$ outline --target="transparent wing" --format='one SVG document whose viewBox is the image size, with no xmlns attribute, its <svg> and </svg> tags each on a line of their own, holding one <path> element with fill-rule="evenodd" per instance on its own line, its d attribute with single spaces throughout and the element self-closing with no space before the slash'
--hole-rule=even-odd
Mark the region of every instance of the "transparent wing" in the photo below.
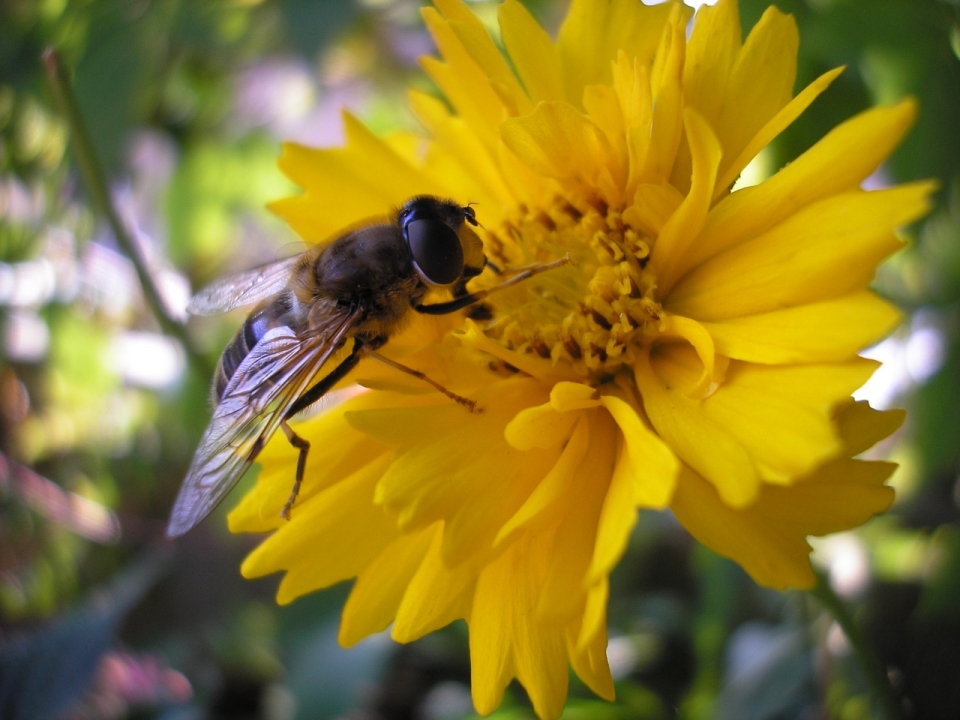
<svg viewBox="0 0 960 720">
<path fill-rule="evenodd" d="M 322 327 L 305 337 L 286 327 L 273 328 L 258 342 L 237 369 L 229 382 L 205 432 L 175 502 L 167 528 L 168 537 L 177 537 L 187 532 L 208 515 L 234 486 L 278 427 L 288 410 L 314 383 L 328 359 L 342 343 L 360 316 L 358 312 L 343 311 L 328 318 Z"/>
<path fill-rule="evenodd" d="M 301 255 L 295 255 L 251 270 L 227 276 L 216 281 L 199 291 L 190 301 L 187 308 L 188 312 L 195 315 L 208 315 L 226 312 L 239 307 L 256 303 L 281 292 L 287 285 L 294 267 L 300 259 Z"/>
</svg>

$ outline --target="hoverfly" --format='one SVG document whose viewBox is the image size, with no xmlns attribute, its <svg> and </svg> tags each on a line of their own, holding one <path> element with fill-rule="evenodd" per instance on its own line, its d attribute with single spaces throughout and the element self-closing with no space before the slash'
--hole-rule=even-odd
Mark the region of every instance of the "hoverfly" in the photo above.
<svg viewBox="0 0 960 720">
<path fill-rule="evenodd" d="M 473 208 L 431 196 L 417 196 L 408 201 L 386 222 L 365 225 L 347 231 L 329 244 L 314 247 L 299 255 L 219 280 L 196 294 L 187 309 L 193 314 L 208 315 L 258 303 L 221 355 L 211 390 L 213 412 L 175 502 L 167 528 L 168 537 L 182 536 L 206 517 L 230 491 L 279 427 L 299 453 L 292 494 L 280 514 L 287 519 L 301 486 L 310 443 L 295 432 L 287 421 L 320 399 L 367 356 L 417 377 L 472 410 L 474 402 L 455 394 L 419 372 L 377 353 L 412 311 L 435 315 L 452 313 L 480 301 L 491 292 L 568 262 L 569 258 L 519 269 L 513 277 L 489 290 L 467 293 L 466 284 L 488 265 L 481 240 L 472 228 L 479 225 Z M 448 288 L 455 297 L 445 302 L 422 304 L 429 289 Z M 330 370 L 328 361 L 350 342 L 349 354 Z"/>
</svg>

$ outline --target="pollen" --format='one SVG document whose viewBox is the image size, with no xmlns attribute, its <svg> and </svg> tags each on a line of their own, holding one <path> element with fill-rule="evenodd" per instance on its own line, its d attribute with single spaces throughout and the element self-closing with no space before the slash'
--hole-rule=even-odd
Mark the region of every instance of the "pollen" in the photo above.
<svg viewBox="0 0 960 720">
<path fill-rule="evenodd" d="M 640 349 L 663 330 L 663 311 L 656 299 L 656 277 L 648 265 L 653 239 L 627 224 L 620 211 L 600 205 L 582 211 L 559 197 L 544 210 L 531 211 L 523 206 L 499 227 L 487 233 L 487 251 L 496 264 L 509 267 L 548 261 L 569 254 L 573 260 L 570 266 L 538 276 L 495 299 L 495 313 L 486 326 L 485 333 L 513 351 L 530 353 L 570 365 L 581 376 L 596 381 L 616 374 L 623 365 L 632 366 Z"/>
</svg>

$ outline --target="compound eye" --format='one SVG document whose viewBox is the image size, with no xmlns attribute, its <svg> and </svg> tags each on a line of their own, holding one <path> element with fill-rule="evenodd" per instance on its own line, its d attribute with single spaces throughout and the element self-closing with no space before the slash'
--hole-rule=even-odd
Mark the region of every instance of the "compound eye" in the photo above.
<svg viewBox="0 0 960 720">
<path fill-rule="evenodd" d="M 434 285 L 450 285 L 461 277 L 464 265 L 463 249 L 458 235 L 444 222 L 434 219 L 416 219 L 406 223 L 404 231 L 416 267 L 425 280 Z"/>
<path fill-rule="evenodd" d="M 465 206 L 462 210 L 464 216 L 467 222 L 473 226 L 478 226 L 479 224 L 476 218 L 475 212 L 473 208 L 469 206 Z"/>
</svg>

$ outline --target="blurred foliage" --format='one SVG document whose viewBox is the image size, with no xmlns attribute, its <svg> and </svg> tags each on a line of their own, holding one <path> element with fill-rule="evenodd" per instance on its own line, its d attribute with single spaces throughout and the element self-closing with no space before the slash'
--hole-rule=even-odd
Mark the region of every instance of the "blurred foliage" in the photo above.
<svg viewBox="0 0 960 720">
<path fill-rule="evenodd" d="M 43 700 L 51 717 L 262 718 L 454 718 L 471 715 L 466 630 L 458 624 L 403 648 L 380 636 L 344 651 L 334 641 L 345 586 L 278 608 L 272 599 L 276 580 L 244 582 L 236 570 L 251 541 L 227 536 L 221 512 L 178 544 L 162 578 L 118 599 L 117 582 L 146 573 L 145 549 L 160 539 L 167 511 L 207 417 L 207 381 L 187 370 L 181 347 L 163 336 L 140 295 L 132 268 L 90 210 L 67 153 L 68 132 L 43 82 L 38 57 L 51 44 L 63 54 L 119 207 L 147 256 L 171 307 L 183 307 L 190 289 L 220 274 L 271 259 L 297 238 L 264 210 L 264 203 L 291 190 L 274 166 L 282 139 L 327 146 L 340 142 L 340 112 L 345 106 L 379 132 L 417 127 L 403 104 L 406 86 L 428 87 L 415 58 L 432 50 L 413 0 L 4 0 L 0 5 L 0 678 L 1 716 Z M 867 107 L 912 94 L 920 100 L 921 117 L 907 140 L 875 178 L 877 184 L 931 177 L 941 181 L 938 210 L 910 231 L 912 243 L 883 267 L 876 286 L 909 312 L 902 329 L 872 352 L 887 362 L 874 398 L 910 409 L 908 426 L 881 450 L 900 462 L 897 505 L 860 531 L 818 543 L 817 559 L 854 606 L 872 644 L 916 718 L 960 717 L 960 299 L 960 4 L 955 0 L 776 0 L 800 25 L 799 88 L 830 67 L 848 66 L 841 78 L 761 156 L 761 175 L 789 162 L 842 120 Z M 869 718 L 875 710 L 843 637 L 811 599 L 759 589 L 736 566 L 695 544 L 668 515 L 645 513 L 626 557 L 611 580 L 610 654 L 619 687 L 616 704 L 601 703 L 575 682 L 565 716 L 568 720 L 636 718 Z M 239 321 L 233 317 L 190 321 L 196 342 L 214 359 Z M 514 685 L 496 718 L 532 717 L 522 689 Z M 557 29 L 564 4 L 538 0 L 528 5 L 546 27 Z M 83 668 L 47 696 L 37 691 L 55 668 Z M 769 2 L 740 0 L 744 27 L 752 27 Z M 471 6 L 494 29 L 495 4 L 484 1 Z"/>
</svg>

